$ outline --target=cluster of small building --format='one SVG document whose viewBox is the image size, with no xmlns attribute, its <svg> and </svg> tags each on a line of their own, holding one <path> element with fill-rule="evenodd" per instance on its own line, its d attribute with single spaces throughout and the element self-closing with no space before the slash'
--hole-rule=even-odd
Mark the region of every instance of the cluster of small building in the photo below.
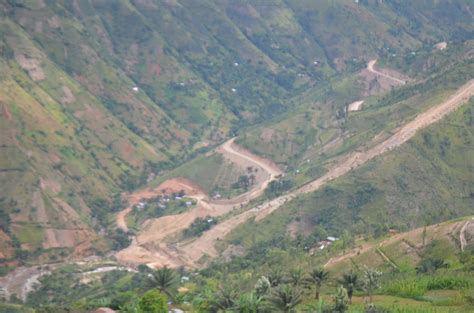
<svg viewBox="0 0 474 313">
<path fill-rule="evenodd" d="M 162 208 L 162 209 L 166 208 L 168 203 L 171 201 L 180 201 L 186 198 L 186 194 L 174 195 L 174 194 L 170 196 L 167 195 L 161 196 L 151 199 L 143 199 L 133 208 L 140 210 L 144 209 L 148 204 L 153 202 L 157 203 L 158 207 Z M 193 201 L 186 199 L 185 205 L 189 207 L 193 205 Z"/>
</svg>

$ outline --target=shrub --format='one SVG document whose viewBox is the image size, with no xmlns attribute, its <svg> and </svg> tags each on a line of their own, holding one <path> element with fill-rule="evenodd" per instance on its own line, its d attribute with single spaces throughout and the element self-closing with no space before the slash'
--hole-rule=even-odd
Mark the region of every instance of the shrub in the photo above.
<svg viewBox="0 0 474 313">
<path fill-rule="evenodd" d="M 210 229 L 215 225 L 217 224 L 217 220 L 216 219 L 211 217 L 212 216 L 207 216 L 203 218 L 196 218 L 190 226 L 190 227 L 184 230 L 184 236 L 186 237 L 190 237 L 199 236 L 204 232 Z"/>
<path fill-rule="evenodd" d="M 167 303 L 167 299 L 165 295 L 161 293 L 157 290 L 150 290 L 143 295 L 139 302 L 139 306 L 140 312 L 153 313 L 167 313 L 168 311 Z"/>
</svg>

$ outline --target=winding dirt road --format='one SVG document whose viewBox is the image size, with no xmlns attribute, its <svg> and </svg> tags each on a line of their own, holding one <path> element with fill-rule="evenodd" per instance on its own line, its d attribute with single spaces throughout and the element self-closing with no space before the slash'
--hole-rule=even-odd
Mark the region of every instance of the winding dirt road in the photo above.
<svg viewBox="0 0 474 313">
<path fill-rule="evenodd" d="M 262 168 L 269 176 L 255 187 L 244 193 L 231 199 L 214 200 L 210 200 L 203 190 L 202 190 L 192 182 L 183 178 L 177 178 L 166 182 L 155 188 L 142 190 L 138 191 L 127 196 L 129 206 L 117 214 L 116 219 L 117 227 L 127 232 L 129 230 L 126 221 L 126 217 L 132 210 L 134 206 L 144 199 L 149 199 L 161 195 L 164 188 L 173 191 L 184 190 L 189 197 L 195 199 L 198 207 L 213 211 L 213 209 L 224 209 L 223 215 L 228 212 L 229 206 L 244 205 L 253 199 L 261 195 L 267 187 L 270 182 L 283 173 L 273 162 L 260 157 L 242 148 L 235 143 L 236 136 L 221 145 L 216 151 L 240 166 L 245 167 L 245 164 L 250 164 Z M 186 216 L 185 212 L 177 216 Z M 170 187 L 171 183 L 174 186 Z"/>
<path fill-rule="evenodd" d="M 184 242 L 177 244 L 174 248 L 173 254 L 186 262 L 181 265 L 194 267 L 198 266 L 197 261 L 205 255 L 212 257 L 219 256 L 214 246 L 217 240 L 222 239 L 235 228 L 251 218 L 255 218 L 259 220 L 267 216 L 279 208 L 286 202 L 301 194 L 312 192 L 317 190 L 322 186 L 335 179 L 362 165 L 378 156 L 399 146 L 406 142 L 414 136 L 418 130 L 428 126 L 436 122 L 468 101 L 474 94 L 474 80 L 470 80 L 448 99 L 444 102 L 431 108 L 425 112 L 419 115 L 412 121 L 397 129 L 391 137 L 371 148 L 363 152 L 356 152 L 348 154 L 340 163 L 330 170 L 323 176 L 305 185 L 293 192 L 275 199 L 230 218 L 220 223 L 205 233 L 200 237 L 190 242 Z"/>
<path fill-rule="evenodd" d="M 169 244 L 164 242 L 167 237 L 175 235 L 189 227 L 196 218 L 202 218 L 207 216 L 216 217 L 221 216 L 263 194 L 269 183 L 283 173 L 274 163 L 255 155 L 234 143 L 236 138 L 232 138 L 220 146 L 216 151 L 243 168 L 251 163 L 254 167 L 258 167 L 268 175 L 254 188 L 245 193 L 231 199 L 211 200 L 203 191 L 199 191 L 190 181 L 180 178 L 168 181 L 151 191 L 140 191 L 129 197 L 130 207 L 120 212 L 117 216 L 117 226 L 125 230 L 126 226 L 125 217 L 141 199 L 146 199 L 149 193 L 160 193 L 164 187 L 171 184 L 176 185 L 178 179 L 179 189 L 184 189 L 189 197 L 194 198 L 197 202 L 195 207 L 181 214 L 170 215 L 148 220 L 144 223 L 140 232 L 133 240 L 130 246 L 116 254 L 116 258 L 121 262 L 127 264 L 134 264 L 149 263 L 156 266 L 170 265 L 175 267 L 183 265 L 193 266 L 194 262 L 188 257 L 181 254 L 175 245 Z"/>
<path fill-rule="evenodd" d="M 389 79 L 394 81 L 403 85 L 404 83 L 405 85 L 406 81 L 400 79 L 392 76 L 388 74 L 381 72 L 375 69 L 374 70 L 375 63 L 376 65 L 377 60 L 372 60 L 368 62 L 367 69 L 371 72 L 377 75 L 382 76 Z"/>
</svg>

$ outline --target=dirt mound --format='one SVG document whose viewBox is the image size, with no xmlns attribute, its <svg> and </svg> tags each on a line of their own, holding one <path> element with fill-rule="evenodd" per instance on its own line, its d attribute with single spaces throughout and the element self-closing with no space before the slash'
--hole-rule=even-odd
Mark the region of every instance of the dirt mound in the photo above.
<svg viewBox="0 0 474 313">
<path fill-rule="evenodd" d="M 206 192 L 199 186 L 190 180 L 183 177 L 178 177 L 166 181 L 161 184 L 156 188 L 164 194 L 168 194 L 177 192 L 184 191 L 186 195 L 190 195 L 194 196 L 199 195 L 206 195 Z"/>
</svg>

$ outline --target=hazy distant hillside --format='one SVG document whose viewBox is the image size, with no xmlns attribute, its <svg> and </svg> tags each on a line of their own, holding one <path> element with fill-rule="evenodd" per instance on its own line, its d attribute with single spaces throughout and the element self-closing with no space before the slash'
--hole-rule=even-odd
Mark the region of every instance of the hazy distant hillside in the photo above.
<svg viewBox="0 0 474 313">
<path fill-rule="evenodd" d="M 463 41 L 474 36 L 471 1 L 418 1 L 414 4 L 397 1 L 276 1 L 270 5 L 257 1 L 125 1 L 10 1 L 0 3 L 0 53 L 1 159 L 0 163 L 1 237 L 13 241 L 2 248 L 3 258 L 24 257 L 26 251 L 39 255 L 45 251 L 58 252 L 58 258 L 74 248 L 80 255 L 107 248 L 96 234 L 106 232 L 111 220 L 108 214 L 121 208 L 120 192 L 137 188 L 156 175 L 189 159 L 209 146 L 219 143 L 244 127 L 261 123 L 286 114 L 301 98 L 300 93 L 309 93 L 336 75 L 343 76 L 363 67 L 368 59 L 391 54 L 404 53 L 442 41 Z M 331 117 L 335 112 L 323 109 Z"/>
</svg>

